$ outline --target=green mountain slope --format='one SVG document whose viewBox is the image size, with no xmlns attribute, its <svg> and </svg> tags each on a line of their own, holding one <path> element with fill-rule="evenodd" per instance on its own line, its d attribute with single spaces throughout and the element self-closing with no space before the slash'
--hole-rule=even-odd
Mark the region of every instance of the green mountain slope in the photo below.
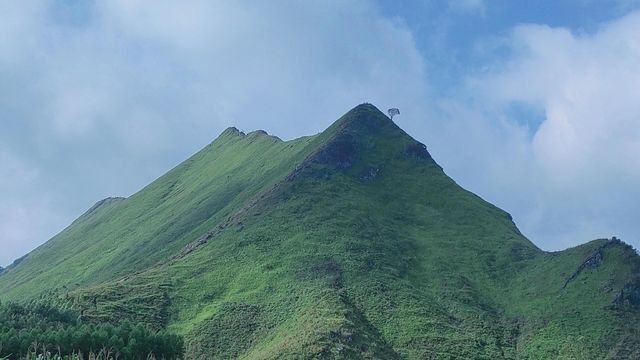
<svg viewBox="0 0 640 360">
<path fill-rule="evenodd" d="M 289 171 L 290 163 L 295 161 L 295 154 L 309 142 L 308 137 L 286 143 L 258 131 L 246 135 L 230 127 L 216 141 L 168 173 L 128 199 L 106 199 L 97 204 L 68 228 L 45 244 L 28 255 L 0 285 L 0 291 L 10 298 L 15 298 L 35 295 L 42 291 L 42 284 L 51 284 L 58 287 L 75 288 L 112 280 L 119 276 L 131 274 L 144 269 L 173 254 L 219 222 L 264 188 L 269 186 Z"/>
<path fill-rule="evenodd" d="M 44 295 L 81 311 L 86 320 L 116 322 L 124 317 L 185 335 L 188 358 L 233 358 L 256 359 L 289 358 L 483 358 L 487 359 L 538 358 L 592 359 L 637 357 L 640 347 L 640 259 L 633 249 L 618 240 L 600 240 L 558 253 L 544 253 L 521 235 L 508 214 L 465 190 L 447 176 L 420 143 L 416 142 L 373 106 L 365 104 L 352 109 L 322 134 L 285 142 L 260 132 L 245 135 L 231 128 L 197 154 L 129 199 L 110 199 L 98 204 L 71 226 L 0 276 L 0 300 L 15 300 Z"/>
</svg>

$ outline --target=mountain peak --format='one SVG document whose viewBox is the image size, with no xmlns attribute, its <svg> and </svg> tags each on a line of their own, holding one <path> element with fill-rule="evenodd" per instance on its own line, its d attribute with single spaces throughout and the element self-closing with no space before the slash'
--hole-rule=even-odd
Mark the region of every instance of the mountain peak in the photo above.
<svg viewBox="0 0 640 360">
<path fill-rule="evenodd" d="M 327 131 L 339 131 L 350 130 L 360 132 L 378 132 L 383 129 L 394 130 L 400 130 L 394 122 L 376 107 L 369 103 L 363 103 L 351 109 L 333 124 Z"/>
<path fill-rule="evenodd" d="M 435 166 L 440 172 L 441 169 L 430 156 L 425 145 L 417 141 L 401 129 L 388 117 L 372 104 L 364 103 L 353 108 L 341 117 L 318 137 L 320 143 L 315 151 L 309 155 L 303 163 L 292 175 L 290 179 L 305 173 L 314 178 L 330 178 L 336 171 L 347 172 L 359 179 L 371 179 L 380 175 L 383 168 L 391 168 L 396 161 L 407 160 L 429 166 Z"/>
</svg>

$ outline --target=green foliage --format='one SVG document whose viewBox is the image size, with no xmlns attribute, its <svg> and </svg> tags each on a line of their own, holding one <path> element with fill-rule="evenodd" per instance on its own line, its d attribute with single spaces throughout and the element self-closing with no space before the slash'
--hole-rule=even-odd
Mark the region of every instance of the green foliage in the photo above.
<svg viewBox="0 0 640 360">
<path fill-rule="evenodd" d="M 38 355 L 45 358 L 58 359 L 93 357 L 108 359 L 145 359 L 149 357 L 171 359 L 181 358 L 184 351 L 183 341 L 181 337 L 164 332 L 153 332 L 141 324 L 134 325 L 126 321 L 113 325 L 107 323 L 97 325 L 81 322 L 79 314 L 71 310 L 63 310 L 42 302 L 31 302 L 26 304 L 9 303 L 0 305 L 0 356 L 10 359 L 35 359 Z"/>
<path fill-rule="evenodd" d="M 370 104 L 353 109 L 320 135 L 285 142 L 260 132 L 245 135 L 232 128 L 196 155 L 128 199 L 111 199 L 98 204 L 70 227 L 0 276 L 0 297 L 7 299 L 32 298 L 41 295 L 81 312 L 85 321 L 99 323 L 128 319 L 156 330 L 167 329 L 185 337 L 185 357 L 263 359 L 286 358 L 449 359 L 634 358 L 640 348 L 637 295 L 640 260 L 634 251 L 619 241 L 600 240 L 554 254 L 541 251 L 519 232 L 508 214 L 465 190 L 448 177 L 424 148 Z"/>
</svg>

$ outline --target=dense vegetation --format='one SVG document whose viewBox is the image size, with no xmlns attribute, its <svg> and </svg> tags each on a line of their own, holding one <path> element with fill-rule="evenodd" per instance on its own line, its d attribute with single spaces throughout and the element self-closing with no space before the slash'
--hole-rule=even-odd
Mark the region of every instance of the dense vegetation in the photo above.
<svg viewBox="0 0 640 360">
<path fill-rule="evenodd" d="M 123 318 L 184 336 L 186 359 L 361 358 L 395 359 L 400 358 L 565 359 L 640 358 L 640 259 L 633 249 L 618 240 L 601 239 L 557 253 L 543 252 L 520 233 L 508 214 L 458 186 L 434 161 L 427 150 L 370 104 L 355 108 L 321 134 L 285 142 L 261 132 L 245 134 L 231 127 L 209 146 L 130 198 L 103 200 L 57 236 L 0 275 L 0 298 L 8 301 L 36 297 L 46 292 L 48 297 L 72 307 L 91 323 L 116 323 Z"/>
<path fill-rule="evenodd" d="M 82 321 L 78 313 L 69 309 L 63 310 L 43 302 L 30 302 L 26 304 L 9 303 L 0 305 L 0 358 L 17 359 L 29 358 L 38 355 L 52 358 L 56 357 L 73 356 L 77 358 L 88 358 L 92 355 L 106 359 L 145 359 L 152 358 L 177 359 L 182 357 L 184 350 L 183 341 L 181 337 L 163 332 L 155 332 L 140 324 L 134 325 L 125 320 L 116 325 L 106 324 L 90 324 Z"/>
</svg>

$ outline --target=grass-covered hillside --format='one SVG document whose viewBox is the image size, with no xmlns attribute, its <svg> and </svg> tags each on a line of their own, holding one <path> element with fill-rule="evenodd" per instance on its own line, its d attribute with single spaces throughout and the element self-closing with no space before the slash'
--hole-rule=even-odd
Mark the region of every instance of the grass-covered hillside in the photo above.
<svg viewBox="0 0 640 360">
<path fill-rule="evenodd" d="M 599 240 L 558 253 L 545 253 L 522 236 L 507 213 L 458 186 L 431 157 L 425 146 L 415 141 L 372 105 L 364 104 L 352 109 L 327 130 L 318 135 L 285 142 L 261 132 L 245 134 L 231 128 L 196 155 L 128 199 L 108 199 L 96 205 L 70 227 L 0 275 L 0 300 L 10 302 L 41 296 L 82 313 L 85 320 L 104 324 L 124 319 L 182 335 L 189 359 L 363 358 L 390 359 L 528 359 L 561 358 L 566 359 L 639 358 L 640 349 L 640 259 L 634 250 L 618 240 Z"/>
</svg>

